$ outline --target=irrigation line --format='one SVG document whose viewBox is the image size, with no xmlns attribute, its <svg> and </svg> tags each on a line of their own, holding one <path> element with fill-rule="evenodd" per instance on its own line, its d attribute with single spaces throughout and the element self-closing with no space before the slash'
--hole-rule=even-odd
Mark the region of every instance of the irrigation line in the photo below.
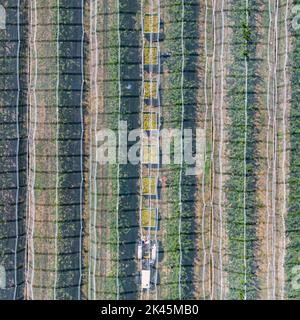
<svg viewBox="0 0 300 320">
<path fill-rule="evenodd" d="M 179 249 L 180 253 L 179 258 L 179 276 L 178 280 L 179 298 L 181 301 L 182 293 L 181 283 L 182 271 L 182 242 L 181 238 L 182 226 L 182 185 L 183 163 L 183 134 L 185 106 L 184 105 L 184 79 L 185 57 L 184 34 L 184 29 L 185 7 L 185 1 L 183 0 L 181 2 L 181 54 L 182 58 L 181 73 L 181 107 L 182 111 L 181 116 L 181 151 L 180 149 L 181 155 L 180 171 L 179 180 L 179 206 L 180 210 L 179 215 L 179 234 L 178 232 L 179 240 Z"/>
<path fill-rule="evenodd" d="M 204 39 L 205 45 L 204 43 L 205 49 L 205 64 L 204 87 L 205 108 L 204 127 L 204 135 L 205 139 L 204 152 L 204 169 L 202 177 L 202 199 L 203 203 L 202 214 L 202 221 L 201 225 L 202 239 L 203 256 L 202 279 L 202 285 L 203 299 L 206 300 L 205 287 L 205 280 L 206 264 L 206 260 L 207 252 L 206 254 L 205 235 L 205 216 L 206 210 L 205 187 L 205 169 L 207 158 L 207 122 L 208 108 L 207 85 L 208 62 L 208 58 L 207 37 L 207 25 L 208 7 L 207 0 L 205 0 L 205 18 L 204 35 L 205 41 Z"/>
<path fill-rule="evenodd" d="M 23 297 L 26 301 L 28 298 L 28 292 L 29 270 L 29 251 L 28 244 L 30 233 L 30 221 L 29 208 L 30 194 L 29 196 L 30 188 L 30 178 L 31 176 L 29 172 L 30 168 L 30 162 L 29 158 L 30 150 L 31 128 L 30 124 L 31 102 L 31 94 L 30 90 L 32 83 L 30 71 L 31 59 L 31 52 L 29 48 L 28 52 L 27 61 L 28 82 L 27 95 L 26 101 L 27 105 L 26 122 L 27 133 L 28 133 L 26 141 L 26 155 L 27 153 L 26 162 L 26 172 L 27 182 L 25 194 L 26 194 L 25 203 L 25 237 L 24 256 L 25 254 L 24 261 L 24 292 Z M 28 19 L 28 42 L 31 46 L 31 6 L 28 6 L 28 18 L 30 15 L 30 19 Z"/>
<path fill-rule="evenodd" d="M 286 151 L 287 147 L 286 136 L 286 116 L 287 112 L 286 112 L 288 100 L 287 93 L 288 95 L 288 82 L 287 75 L 288 53 L 288 46 L 289 48 L 288 39 L 288 24 L 289 4 L 289 0 L 286 0 L 285 24 L 285 51 L 284 74 L 284 93 L 283 116 L 283 156 L 282 163 L 283 185 L 283 202 L 281 214 L 282 224 L 283 245 L 282 260 L 281 267 L 283 270 L 283 275 L 282 273 L 283 278 L 281 290 L 281 299 L 284 300 L 285 289 L 284 266 L 286 250 L 286 239 L 285 235 L 286 231 L 285 219 L 287 195 L 286 180 L 286 171 L 285 167 L 286 163 Z"/>
<path fill-rule="evenodd" d="M 152 96 L 153 77 L 152 72 L 153 74 L 153 68 L 151 64 L 150 66 L 150 96 L 151 106 L 153 101 Z M 150 182 L 152 179 L 152 164 L 148 165 L 148 178 Z M 152 17 L 153 13 L 153 0 L 151 0 L 150 3 L 149 13 L 150 13 Z M 153 43 L 153 34 L 151 29 L 150 38 L 150 48 L 151 48 Z M 150 228 L 148 228 L 148 239 L 151 247 L 151 235 Z M 152 208 L 152 203 L 150 197 L 148 200 L 148 204 L 150 208 L 150 213 Z M 150 49 L 149 51 L 149 55 L 150 63 L 151 63 L 152 54 L 152 50 Z M 147 291 L 147 297 L 149 300 L 150 296 L 150 288 L 148 288 Z M 149 264 L 148 267 L 151 273 L 151 269 L 150 262 L 149 260 Z M 147 148 L 149 147 L 147 144 Z"/>
<path fill-rule="evenodd" d="M 84 130 L 83 107 L 84 82 L 84 31 L 85 33 L 84 26 L 84 0 L 81 0 L 81 25 L 82 29 L 81 38 L 81 75 L 82 79 L 81 80 L 80 103 L 80 108 L 81 128 L 80 151 L 80 166 L 81 172 L 80 195 L 80 228 L 79 251 L 79 270 L 78 291 L 78 300 L 80 300 L 81 296 L 82 269 L 82 248 L 83 226 L 83 186 L 84 182 L 83 165 L 83 150 Z"/>
<path fill-rule="evenodd" d="M 267 110 L 268 114 L 267 137 L 266 142 L 267 164 L 266 187 L 266 201 L 267 205 L 266 234 L 266 243 L 267 265 L 267 285 L 266 283 L 267 289 L 267 296 L 269 300 L 269 282 L 270 266 L 269 243 L 269 228 L 270 220 L 269 197 L 269 177 L 271 165 L 270 166 L 269 151 L 269 134 L 271 122 L 270 105 L 270 86 L 272 69 L 270 59 L 270 50 L 271 34 L 272 18 L 271 5 L 271 1 L 269 0 L 269 18 L 268 41 L 268 58 L 267 56 L 268 64 L 268 71 L 267 94 Z"/>
<path fill-rule="evenodd" d="M 271 298 L 275 300 L 276 288 L 276 245 L 277 239 L 276 234 L 277 230 L 276 207 L 277 182 L 277 171 L 276 173 L 277 165 L 277 133 L 278 135 L 277 128 L 277 104 L 278 98 L 277 100 L 278 95 L 277 84 L 277 75 L 278 53 L 278 0 L 276 0 L 275 15 L 274 23 L 275 27 L 275 63 L 273 73 L 273 97 L 272 101 L 273 111 L 273 146 L 274 144 L 273 153 L 273 167 L 272 188 L 273 192 L 272 193 L 272 294 Z"/>
<path fill-rule="evenodd" d="M 92 239 L 90 239 L 89 248 L 89 255 L 88 276 L 88 299 L 91 300 L 91 268 L 90 266 L 92 262 L 92 247 L 93 243 Z M 93 24 L 92 17 L 93 12 L 92 8 L 93 4 L 93 1 L 90 2 L 90 30 L 91 58 L 90 65 L 91 63 L 90 75 L 92 79 L 92 75 L 93 59 L 92 61 L 93 55 L 93 37 L 92 32 L 93 32 L 92 28 Z M 89 229 L 89 234 L 91 238 L 92 230 L 91 232 L 92 226 L 91 227 L 92 222 L 92 213 L 91 213 L 93 209 L 92 206 L 92 195 L 93 191 L 92 187 L 92 183 L 90 183 L 89 188 L 89 200 L 90 208 Z M 92 181 L 92 168 L 93 162 L 92 155 L 93 153 L 92 138 L 89 145 L 90 159 L 89 181 Z M 92 136 L 92 125 L 89 132 L 90 136 L 91 138 Z"/>
<path fill-rule="evenodd" d="M 121 46 L 120 23 L 120 5 L 119 0 L 117 0 L 117 9 L 118 39 L 118 100 L 119 98 L 118 105 L 118 113 L 119 111 L 118 118 L 118 125 L 119 127 L 121 116 L 121 97 L 122 93 L 121 84 Z M 116 288 L 117 300 L 119 300 L 119 208 L 120 186 L 119 178 L 120 170 L 120 165 L 118 162 L 117 171 L 117 194 L 116 217 L 116 223 L 117 245 L 117 257 L 116 280 Z M 118 138 L 118 151 L 120 150 L 121 140 L 121 136 L 119 131 Z"/>
<path fill-rule="evenodd" d="M 223 165 L 222 161 L 223 147 L 223 140 L 224 142 L 223 134 L 223 130 L 224 126 L 223 121 L 223 111 L 224 89 L 224 60 L 223 62 L 224 56 L 224 0 L 222 0 L 222 6 L 221 10 L 222 14 L 222 25 L 221 54 L 220 58 L 221 68 L 221 86 L 220 109 L 220 131 L 219 154 L 219 164 L 220 168 L 219 189 L 219 212 L 220 226 L 219 251 L 220 285 L 220 298 L 222 301 L 223 295 L 223 262 L 222 258 L 223 236 L 223 211 L 222 206 L 223 184 Z"/>
<path fill-rule="evenodd" d="M 144 2 L 145 1 L 141 0 L 141 20 L 142 40 L 142 91 L 141 108 L 142 112 L 140 117 L 142 126 L 143 126 L 143 122 L 144 104 L 144 31 L 143 18 Z M 140 194 L 139 215 L 139 221 L 140 235 L 142 238 L 142 231 L 143 233 L 142 226 L 142 198 L 143 191 L 142 187 L 143 179 L 143 168 L 142 161 L 140 161 Z M 141 155 L 143 158 L 143 137 L 141 140 Z M 140 290 L 141 298 L 143 297 L 143 290 L 141 286 Z M 140 268 L 142 271 L 142 258 L 140 261 Z"/>
<path fill-rule="evenodd" d="M 58 192 L 59 184 L 59 147 L 58 143 L 59 135 L 59 94 L 60 76 L 59 71 L 60 73 L 59 66 L 60 62 L 59 53 L 59 48 L 60 50 L 59 44 L 60 22 L 60 0 L 57 0 L 57 29 L 56 46 L 57 44 L 56 53 L 57 71 L 56 94 L 56 186 L 55 190 L 56 192 L 56 196 L 55 203 L 56 201 L 55 220 L 55 269 L 54 292 L 54 300 L 56 300 L 57 275 L 58 271 L 57 269 L 58 261 L 58 218 L 59 212 L 58 214 L 59 198 Z"/>
<path fill-rule="evenodd" d="M 34 246 L 34 240 L 35 218 L 35 194 L 34 187 L 35 189 L 36 167 L 36 147 L 35 143 L 37 124 L 37 114 L 38 116 L 37 107 L 36 89 L 37 77 L 37 68 L 38 70 L 37 61 L 37 49 L 36 45 L 37 25 L 37 11 L 36 0 L 34 0 L 34 25 L 33 40 L 33 44 L 35 67 L 34 78 L 32 90 L 34 103 L 34 122 L 32 136 L 32 167 L 33 165 L 32 172 L 32 185 L 30 188 L 31 195 L 29 203 L 29 211 L 31 218 L 32 223 L 31 226 L 31 251 L 30 249 L 31 255 L 31 260 L 32 265 L 31 270 L 31 277 L 30 286 L 31 298 L 33 301 L 34 297 L 33 288 L 35 267 Z M 31 27 L 33 23 L 31 15 Z M 31 116 L 30 114 L 30 125 L 31 123 Z"/>
<path fill-rule="evenodd" d="M 28 280 L 28 268 L 29 264 L 28 259 L 28 248 L 29 226 L 30 219 L 29 212 L 29 194 L 30 186 L 29 163 L 29 144 L 31 131 L 30 130 L 30 114 L 31 94 L 30 90 L 32 81 L 31 79 L 30 70 L 31 52 L 29 48 L 28 49 L 26 60 L 28 81 L 27 95 L 26 100 L 27 111 L 25 115 L 25 120 L 27 131 L 27 138 L 25 142 L 26 144 L 26 163 L 25 167 L 26 177 L 27 185 L 26 183 L 25 200 L 25 234 L 24 257 L 24 267 L 23 265 L 24 273 L 24 287 L 23 298 L 27 300 L 27 294 L 28 286 L 27 288 Z M 28 42 L 31 46 L 31 5 L 28 4 L 27 11 L 28 9 L 28 31 L 27 29 L 28 35 Z"/>
<path fill-rule="evenodd" d="M 160 47 L 160 0 L 158 0 L 157 4 L 158 16 L 158 25 L 159 23 L 158 30 L 157 50 L 158 58 L 158 75 L 157 79 L 158 93 L 158 128 L 160 131 L 161 121 L 161 109 L 160 94 L 159 90 L 160 86 L 160 76 L 161 68 Z M 158 219 L 157 220 L 156 218 L 155 233 L 156 253 L 156 263 L 155 284 L 155 291 L 156 301 L 158 298 L 157 286 L 158 270 L 158 264 L 159 256 L 158 258 L 159 253 L 158 246 L 157 238 L 158 224 Z M 160 163 L 158 160 L 158 168 L 157 172 L 156 181 L 158 181 L 160 169 Z M 159 208 L 158 193 L 156 199 L 156 208 L 157 206 L 156 217 L 158 218 L 157 213 L 157 212 Z M 152 115 L 151 117 L 151 122 L 152 120 Z M 158 149 L 159 151 L 159 147 L 158 145 Z"/>
<path fill-rule="evenodd" d="M 28 187 L 26 193 L 26 216 L 29 216 L 26 220 L 26 233 L 25 256 L 25 299 L 28 299 L 29 295 L 28 289 L 29 283 L 29 269 L 30 271 L 29 254 L 30 254 L 29 243 L 31 234 L 30 225 L 31 224 L 30 205 L 31 197 L 30 199 L 31 183 L 31 166 L 30 157 L 28 156 L 27 161 L 26 167 L 28 179 Z M 28 77 L 29 81 L 27 102 L 28 104 L 28 112 L 26 121 L 28 130 L 27 151 L 29 155 L 31 152 L 31 144 L 32 134 L 31 125 L 32 101 L 31 92 L 32 84 L 31 65 L 32 53 L 30 48 L 28 54 Z M 32 6 L 31 2 L 28 8 L 30 14 L 30 18 L 28 21 L 28 28 L 29 40 L 30 46 L 32 43 L 32 23 L 33 25 L 32 18 L 33 13 Z"/>
<path fill-rule="evenodd" d="M 97 150 L 97 137 L 98 115 L 98 109 L 99 105 L 98 98 L 98 64 L 99 60 L 98 53 L 98 47 L 97 26 L 98 8 L 98 4 L 97 0 L 95 2 L 95 15 L 94 36 L 94 40 L 96 60 L 95 61 L 96 65 L 95 72 L 95 80 L 94 78 L 95 84 L 96 106 L 95 125 L 94 130 L 95 142 L 96 162 L 94 166 L 94 209 L 93 207 L 94 213 L 94 222 L 93 220 L 94 228 L 94 239 L 95 243 L 94 250 L 95 248 L 94 255 L 95 262 L 94 265 L 93 276 L 94 296 L 94 300 L 96 300 L 97 299 L 96 294 L 96 286 L 95 275 L 96 271 L 97 253 L 97 232 L 96 228 L 97 204 L 97 169 L 98 165 Z"/>
<path fill-rule="evenodd" d="M 17 5 L 17 32 L 18 36 L 17 57 L 17 63 L 16 67 L 17 79 L 17 85 L 18 91 L 17 89 L 16 106 L 16 129 L 17 135 L 16 158 L 16 184 L 17 184 L 15 200 L 16 201 L 15 210 L 15 220 L 16 218 L 15 226 L 15 230 L 16 234 L 15 243 L 14 266 L 15 264 L 14 279 L 14 289 L 13 300 L 16 300 L 17 291 L 18 287 L 18 277 L 17 257 L 19 234 L 19 224 L 18 226 L 19 214 L 18 215 L 19 207 L 18 205 L 19 201 L 19 191 L 20 187 L 19 174 L 19 151 L 20 141 L 19 118 L 19 109 L 20 87 L 20 72 L 19 72 L 20 54 L 20 0 L 18 0 Z"/>
<path fill-rule="evenodd" d="M 97 255 L 97 233 L 96 229 L 97 215 L 97 162 L 97 135 L 98 113 L 98 86 L 97 82 L 98 78 L 98 52 L 97 29 L 97 0 L 95 0 L 95 9 L 94 7 L 95 12 L 91 11 L 90 15 L 94 14 L 94 18 L 95 22 L 94 29 L 92 32 L 94 32 L 94 50 L 96 51 L 95 56 L 95 63 L 96 65 L 94 69 L 94 77 L 96 101 L 95 103 L 96 109 L 95 113 L 94 136 L 95 141 L 94 142 L 94 147 L 96 160 L 94 164 L 94 177 L 93 175 L 94 183 L 94 199 L 93 197 L 94 202 L 94 206 L 92 207 L 93 213 L 93 236 L 94 236 L 93 240 L 94 244 L 93 243 L 94 252 L 91 254 L 94 260 L 93 271 L 93 299 L 96 300 L 97 298 L 96 293 L 97 295 L 96 286 L 96 280 L 95 273 L 96 275 Z M 93 39 L 91 36 L 91 42 Z M 92 22 L 91 27 L 92 29 Z M 92 171 L 92 165 L 91 168 Z"/>
<path fill-rule="evenodd" d="M 247 141 L 248 129 L 247 131 L 248 125 L 248 59 L 246 55 L 244 59 L 245 69 L 245 95 L 244 108 L 245 124 L 244 122 L 245 127 L 244 140 L 244 191 L 244 210 L 243 208 L 244 214 L 244 258 L 243 256 L 244 264 L 244 300 L 247 300 L 247 248 L 246 244 L 247 230 L 246 226 L 247 222 L 246 201 L 247 183 Z M 249 26 L 249 17 L 248 4 L 248 0 L 246 0 L 246 23 L 247 29 Z"/>
<path fill-rule="evenodd" d="M 212 135 L 212 141 L 211 164 L 212 164 L 211 171 L 211 211 L 210 234 L 211 238 L 210 249 L 210 298 L 212 300 L 214 297 L 214 280 L 215 276 L 214 271 L 215 266 L 214 265 L 214 218 L 215 214 L 214 213 L 214 193 L 215 179 L 214 172 L 215 168 L 214 163 L 215 143 L 216 139 L 215 134 L 215 94 L 216 90 L 215 85 L 215 66 L 216 44 L 216 0 L 213 0 L 212 22 L 213 24 L 213 44 L 212 67 L 212 75 L 211 79 L 212 83 Z"/>
<path fill-rule="evenodd" d="M 152 96 L 153 78 L 153 67 L 150 63 L 150 97 L 151 105 L 152 107 L 153 100 Z M 153 33 L 151 29 L 150 38 L 150 45 L 149 56 L 150 62 L 151 64 L 152 63 L 153 51 L 151 48 L 153 47 Z M 148 165 L 148 175 L 149 181 L 151 181 L 153 177 L 152 176 L 152 167 L 151 158 L 150 160 L 150 165 Z M 151 4 L 149 9 L 151 16 L 152 17 L 153 17 L 154 7 L 154 5 L 153 0 L 151 0 L 150 3 Z M 148 238 L 151 248 L 151 231 L 149 226 L 148 231 Z M 152 200 L 153 199 L 149 198 L 148 203 L 150 208 L 150 212 L 151 214 L 152 206 Z M 147 291 L 147 297 L 149 300 L 150 296 L 150 286 Z M 151 273 L 151 269 L 150 260 L 149 262 L 149 266 L 148 266 Z M 152 138 L 150 133 L 150 144 L 151 142 L 151 138 Z M 151 26 L 153 22 L 153 18 L 152 20 Z M 147 148 L 149 148 L 149 147 L 147 144 Z M 148 150 L 148 155 L 149 153 L 149 149 Z"/>
<path fill-rule="evenodd" d="M 31 177 L 30 170 L 30 157 L 29 157 L 31 149 L 31 130 L 30 115 L 32 111 L 31 108 L 31 90 L 32 86 L 31 65 L 31 58 L 32 54 L 31 49 L 28 49 L 27 61 L 28 83 L 26 103 L 27 103 L 26 121 L 27 131 L 28 133 L 26 141 L 26 150 L 27 154 L 26 161 L 26 171 L 27 183 L 26 187 L 25 212 L 25 243 L 24 252 L 25 256 L 24 261 L 24 299 L 28 299 L 28 293 L 29 271 L 30 267 L 29 260 L 29 248 L 30 226 L 30 197 L 30 190 L 31 186 L 30 181 Z M 28 7 L 28 43 L 32 46 L 32 6 L 31 3 Z"/>
</svg>

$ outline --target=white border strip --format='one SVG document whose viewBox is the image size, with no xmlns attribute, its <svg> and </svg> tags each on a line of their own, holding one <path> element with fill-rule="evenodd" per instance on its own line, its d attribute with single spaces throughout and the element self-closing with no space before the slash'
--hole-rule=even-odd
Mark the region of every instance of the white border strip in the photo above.
<svg viewBox="0 0 300 320">
<path fill-rule="evenodd" d="M 247 181 L 247 143 L 248 129 L 247 131 L 248 125 L 248 71 L 248 62 L 247 57 L 244 58 L 245 70 L 245 90 L 244 113 L 245 119 L 244 150 L 244 210 L 243 208 L 244 214 L 244 268 L 244 300 L 247 300 L 247 255 L 246 234 L 247 215 L 246 210 L 246 203 Z M 247 27 L 249 24 L 248 0 L 246 0 L 246 19 Z"/>
<path fill-rule="evenodd" d="M 208 8 L 208 4 L 207 0 L 205 0 L 205 13 L 204 36 L 205 61 L 204 87 L 205 108 L 204 127 L 205 140 L 204 155 L 204 168 L 202 178 L 202 199 L 203 203 L 202 214 L 202 221 L 201 225 L 202 241 L 203 256 L 202 273 L 202 289 L 203 299 L 206 300 L 205 285 L 206 264 L 206 260 L 207 252 L 206 254 L 205 233 L 205 221 L 206 205 L 207 207 L 205 196 L 206 189 L 205 186 L 205 170 L 207 158 L 207 128 L 208 104 L 207 87 L 208 65 L 208 58 L 207 35 L 207 26 Z"/>
<path fill-rule="evenodd" d="M 17 32 L 18 36 L 17 57 L 16 73 L 17 79 L 17 88 L 18 88 L 16 100 L 16 129 L 17 135 L 16 158 L 16 180 L 17 187 L 16 185 L 15 208 L 15 230 L 16 234 L 15 243 L 14 266 L 15 267 L 14 274 L 14 289 L 13 300 L 17 300 L 16 299 L 18 284 L 18 276 L 17 257 L 18 251 L 19 229 L 18 221 L 19 219 L 19 191 L 20 187 L 19 174 L 19 150 L 20 142 L 19 119 L 19 109 L 20 87 L 20 75 L 19 71 L 20 55 L 20 41 L 21 43 L 20 34 L 20 0 L 18 0 L 17 5 Z"/>
<path fill-rule="evenodd" d="M 56 40 L 57 48 L 56 56 L 57 64 L 57 72 L 56 95 L 56 189 L 55 187 L 56 193 L 56 199 L 55 222 L 55 269 L 54 292 L 54 300 L 56 300 L 57 275 L 58 255 L 58 243 L 57 245 L 58 237 L 58 204 L 59 198 L 58 194 L 59 180 L 59 163 L 58 159 L 59 151 L 58 141 L 59 135 L 59 87 L 60 83 L 59 68 L 59 61 L 60 63 L 59 54 L 59 44 L 60 22 L 60 0 L 57 0 L 57 36 Z"/>
<path fill-rule="evenodd" d="M 118 95 L 119 103 L 118 101 L 119 110 L 118 121 L 118 125 L 120 124 L 121 114 L 121 97 L 122 93 L 121 82 L 121 45 L 120 24 L 120 5 L 119 0 L 117 0 L 117 7 L 118 41 Z M 119 300 L 119 206 L 120 188 L 119 175 L 120 169 L 120 165 L 118 162 L 117 175 L 117 187 L 118 193 L 117 197 L 116 214 L 116 222 L 117 244 L 117 268 L 116 272 L 117 272 L 116 276 L 117 296 L 117 300 Z M 121 136 L 119 131 L 118 140 L 118 151 L 121 144 Z"/>
<path fill-rule="evenodd" d="M 221 86 L 220 109 L 220 131 L 219 154 L 220 175 L 219 182 L 219 216 L 220 222 L 219 220 L 220 225 L 219 243 L 219 261 L 220 283 L 220 299 L 223 300 L 223 259 L 222 255 L 223 243 L 223 210 L 222 205 L 223 197 L 223 164 L 222 160 L 224 137 L 223 109 L 224 95 L 224 0 L 222 0 L 221 17 L 222 15 L 222 25 L 221 48 L 221 54 L 220 58 L 221 70 Z"/>
<path fill-rule="evenodd" d="M 81 0 L 81 25 L 82 29 L 81 38 L 81 75 L 82 79 L 81 80 L 80 103 L 80 108 L 81 128 L 81 132 L 80 155 L 80 164 L 81 172 L 80 195 L 80 228 L 79 251 L 79 269 L 78 292 L 78 300 L 80 300 L 81 296 L 82 269 L 82 251 L 83 229 L 83 194 L 84 176 L 83 169 L 84 171 L 83 164 L 83 151 L 84 130 L 83 107 L 84 83 L 84 35 L 85 31 L 84 26 L 84 0 Z"/>
<path fill-rule="evenodd" d="M 182 295 L 181 279 L 182 275 L 182 242 L 181 238 L 182 226 L 182 185 L 183 163 L 183 136 L 181 140 L 181 162 L 180 166 L 179 187 L 179 205 L 180 209 L 179 224 L 179 230 L 178 234 L 179 238 L 179 270 L 178 287 L 179 299 L 181 299 Z M 183 0 L 181 2 L 181 54 L 182 58 L 181 73 L 181 107 L 182 111 L 181 116 L 181 131 L 183 135 L 184 111 L 185 113 L 184 98 L 184 79 L 185 57 L 184 34 L 184 29 L 185 7 L 185 1 Z"/>
<path fill-rule="evenodd" d="M 286 175 L 286 162 L 287 158 L 286 154 L 287 148 L 287 144 L 286 137 L 287 133 L 286 124 L 288 97 L 288 81 L 287 76 L 288 54 L 289 45 L 288 32 L 288 24 L 289 4 L 289 0 L 286 0 L 285 24 L 285 51 L 284 74 L 284 94 L 283 117 L 283 152 L 282 167 L 283 173 L 282 171 L 283 177 L 283 205 L 281 214 L 282 224 L 283 247 L 282 260 L 281 267 L 283 271 L 283 276 L 284 278 L 282 282 L 281 294 L 281 298 L 283 301 L 285 294 L 285 269 L 284 269 L 286 249 L 286 237 L 285 232 L 286 234 L 285 216 L 287 209 L 287 198 Z"/>
</svg>

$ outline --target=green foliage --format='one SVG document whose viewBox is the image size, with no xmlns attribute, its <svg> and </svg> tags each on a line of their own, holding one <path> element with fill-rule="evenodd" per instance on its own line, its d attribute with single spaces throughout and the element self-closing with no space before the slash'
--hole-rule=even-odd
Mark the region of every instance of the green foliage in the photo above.
<svg viewBox="0 0 300 320">
<path fill-rule="evenodd" d="M 56 202 L 58 213 L 57 263 L 57 299 L 77 299 L 80 274 L 79 266 L 82 265 L 82 256 L 80 250 L 82 246 L 82 240 L 83 230 L 81 230 L 81 221 L 83 197 L 83 192 L 80 191 L 81 185 L 81 159 L 83 162 L 83 155 L 80 155 L 81 133 L 82 128 L 81 119 L 81 100 L 80 93 L 82 80 L 81 67 L 81 59 L 77 57 L 74 48 L 74 44 L 80 36 L 74 26 L 81 23 L 77 21 L 76 14 L 77 10 L 70 8 L 66 1 L 61 1 L 59 13 L 60 14 L 59 39 L 59 84 L 58 93 L 59 97 L 58 114 L 58 193 L 58 202 Z M 70 33 L 76 35 L 75 41 L 69 41 Z"/>
<path fill-rule="evenodd" d="M 193 298 L 193 283 L 194 271 L 193 267 L 195 250 L 194 231 L 195 208 L 194 207 L 194 177 L 185 177 L 185 166 L 182 170 L 181 190 L 182 210 L 180 210 L 179 197 L 179 187 L 181 169 L 179 165 L 168 165 L 168 199 L 172 199 L 172 205 L 171 216 L 167 219 L 166 226 L 166 232 L 167 236 L 164 244 L 164 248 L 167 253 L 166 257 L 168 269 L 172 271 L 167 273 L 168 293 L 167 299 L 179 299 L 179 293 L 180 242 L 182 254 L 181 275 L 180 281 L 182 292 L 181 299 Z M 181 128 L 182 112 L 182 93 L 181 89 L 182 71 L 182 1 L 175 1 L 167 0 L 166 4 L 168 8 L 168 21 L 164 21 L 164 29 L 165 39 L 163 44 L 166 51 L 171 55 L 165 62 L 163 67 L 168 70 L 168 76 L 164 86 L 162 101 L 163 101 L 163 110 L 169 110 L 168 114 L 164 118 L 164 127 Z M 198 10 L 197 12 L 198 1 L 191 0 L 184 3 L 184 30 L 183 34 L 184 56 L 184 73 L 184 82 L 183 86 L 184 104 L 184 120 L 193 119 L 187 121 L 189 128 L 194 125 L 197 102 L 197 59 L 197 47 L 198 35 L 197 22 Z M 171 147 L 171 158 L 174 158 L 174 149 Z M 179 237 L 179 219 L 181 219 L 180 239 Z"/>
<path fill-rule="evenodd" d="M 286 230 L 288 238 L 288 243 L 287 252 L 285 260 L 286 276 L 286 293 L 288 299 L 300 299 L 300 289 L 295 289 L 292 285 L 292 281 L 296 274 L 292 272 L 294 267 L 300 265 L 299 255 L 300 240 L 299 236 L 300 232 L 300 181 L 300 103 L 300 67 L 300 31 L 294 31 L 293 34 L 292 53 L 290 58 L 292 65 L 292 87 L 291 85 L 292 92 L 290 122 L 290 143 L 291 147 L 290 156 L 289 196 L 288 214 L 286 224 Z"/>
<path fill-rule="evenodd" d="M 255 226 L 256 218 L 256 203 L 255 192 L 256 178 L 255 174 L 256 160 L 256 131 L 255 124 L 256 102 L 255 97 L 249 93 L 255 92 L 255 71 L 257 67 L 255 62 L 256 47 L 253 40 L 256 28 L 255 15 L 251 13 L 256 5 L 256 1 L 249 2 L 249 24 L 246 17 L 245 1 L 238 1 L 230 8 L 231 20 L 234 26 L 232 40 L 232 53 L 234 60 L 230 70 L 228 84 L 229 110 L 230 124 L 227 128 L 229 133 L 229 141 L 228 145 L 229 155 L 229 177 L 226 184 L 226 188 L 228 218 L 229 264 L 228 269 L 230 289 L 228 299 L 254 299 L 257 294 L 257 287 L 255 254 L 256 232 Z M 245 161 L 245 142 L 246 144 L 246 208 L 244 205 Z M 245 89 L 246 81 L 245 77 L 246 63 L 248 67 L 248 82 L 247 93 Z M 244 247 L 246 247 L 246 270 L 244 264 Z M 247 106 L 245 115 L 245 100 L 247 96 Z M 248 282 L 244 283 L 244 273 Z M 247 128 L 245 126 L 247 114 Z M 245 286 L 247 296 L 245 298 Z"/>
</svg>

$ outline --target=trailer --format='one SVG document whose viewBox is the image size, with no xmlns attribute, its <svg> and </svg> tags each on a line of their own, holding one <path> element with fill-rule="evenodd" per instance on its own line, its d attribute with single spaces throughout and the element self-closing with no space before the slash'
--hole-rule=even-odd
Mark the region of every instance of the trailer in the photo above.
<svg viewBox="0 0 300 320">
<path fill-rule="evenodd" d="M 150 13 L 152 14 L 145 14 L 144 17 L 144 34 L 159 33 L 159 23 L 158 14 L 154 13 Z"/>
<path fill-rule="evenodd" d="M 4 266 L 2 265 L 0 265 L 0 289 L 5 289 L 6 287 L 6 271 Z"/>
<path fill-rule="evenodd" d="M 142 290 L 143 289 L 149 289 L 150 287 L 150 270 L 142 270 L 141 277 Z"/>
<path fill-rule="evenodd" d="M 153 264 L 155 262 L 156 258 L 157 247 L 156 243 L 154 243 L 151 250 L 151 263 Z"/>
<path fill-rule="evenodd" d="M 2 6 L 4 5 L 0 5 L 0 30 L 5 30 L 6 28 L 6 11 L 4 7 Z"/>
<path fill-rule="evenodd" d="M 137 253 L 137 257 L 140 261 L 142 258 L 142 243 L 139 243 Z"/>
</svg>

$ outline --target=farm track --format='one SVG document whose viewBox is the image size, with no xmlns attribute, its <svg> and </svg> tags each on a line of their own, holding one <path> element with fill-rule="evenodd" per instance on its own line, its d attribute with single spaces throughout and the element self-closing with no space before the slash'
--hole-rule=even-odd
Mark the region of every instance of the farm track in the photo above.
<svg viewBox="0 0 300 320">
<path fill-rule="evenodd" d="M 148 136 L 147 129 L 149 132 L 149 139 L 154 136 L 156 132 L 159 132 L 161 125 L 160 79 L 161 69 L 160 44 L 160 30 L 161 26 L 160 9 L 161 4 L 159 0 L 152 0 L 148 1 L 141 1 L 140 11 L 141 19 L 140 19 L 142 35 L 141 53 L 142 79 L 141 87 L 142 93 L 141 98 L 140 119 L 143 131 L 143 135 Z M 158 299 L 158 287 L 157 283 L 160 269 L 159 262 L 159 244 L 160 234 L 158 231 L 158 219 L 157 215 L 160 211 L 161 203 L 157 189 L 153 198 L 144 194 L 143 185 L 145 179 L 159 181 L 161 163 L 153 163 L 144 159 L 140 164 L 140 181 L 139 216 L 139 237 L 138 244 L 144 244 L 149 243 L 151 248 L 155 245 L 155 253 L 156 259 L 151 263 L 149 259 L 142 257 L 139 262 L 139 271 L 142 275 L 143 270 L 150 270 L 150 284 L 149 288 L 144 288 L 141 283 L 139 297 L 141 300 Z M 150 81 L 150 87 L 156 84 L 157 92 L 157 98 L 151 96 L 149 105 L 145 103 L 146 98 L 145 77 Z M 155 222 L 155 226 L 144 227 L 143 216 L 145 210 L 149 210 L 151 219 L 152 209 L 156 213 Z M 151 117 L 149 124 L 152 130 L 152 126 L 156 126 L 155 132 L 145 128 L 144 117 L 148 113 L 155 116 L 156 125 Z M 143 157 L 149 148 L 143 137 L 141 144 L 141 150 Z M 146 53 L 149 47 L 156 48 L 157 56 L 154 55 L 152 49 L 149 53 L 149 58 L 150 62 L 145 61 Z M 150 31 L 145 30 L 145 22 L 146 16 L 150 16 Z M 155 140 L 156 144 L 155 148 L 160 150 L 160 142 Z M 154 22 L 153 16 L 157 16 L 157 26 Z M 157 104 L 155 106 L 155 100 L 157 100 Z M 153 59 L 157 62 L 152 63 Z M 157 28 L 158 32 L 153 30 Z M 150 154 L 153 152 L 151 148 Z"/>
</svg>

